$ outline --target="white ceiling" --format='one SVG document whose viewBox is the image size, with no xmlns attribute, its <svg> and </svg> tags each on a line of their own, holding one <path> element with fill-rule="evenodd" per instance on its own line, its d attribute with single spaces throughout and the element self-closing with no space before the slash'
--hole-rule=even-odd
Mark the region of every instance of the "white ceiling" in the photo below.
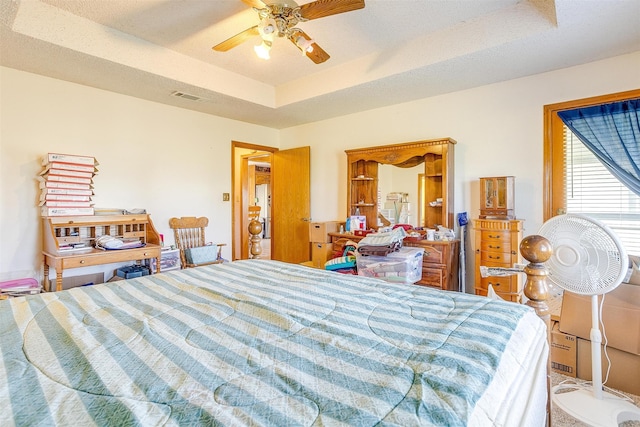
<svg viewBox="0 0 640 427">
<path fill-rule="evenodd" d="M 268 62 L 257 58 L 252 50 L 259 37 L 224 53 L 211 50 L 212 46 L 259 22 L 257 13 L 240 0 L 0 0 L 0 65 L 188 109 L 279 129 L 370 109 L 586 63 L 640 50 L 640 0 L 367 0 L 364 9 L 300 23 L 300 27 L 332 56 L 326 63 L 314 64 L 286 39 L 275 40 Z M 175 90 L 202 98 L 194 101 L 171 96 Z"/>
</svg>

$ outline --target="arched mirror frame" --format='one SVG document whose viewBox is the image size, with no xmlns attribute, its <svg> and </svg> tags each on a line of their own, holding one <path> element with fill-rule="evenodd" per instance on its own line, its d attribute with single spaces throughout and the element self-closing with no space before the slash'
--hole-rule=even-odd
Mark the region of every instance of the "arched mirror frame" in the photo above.
<svg viewBox="0 0 640 427">
<path fill-rule="evenodd" d="M 450 138 L 426 140 L 397 144 L 346 150 L 347 158 L 347 215 L 354 215 L 357 208 L 361 215 L 366 216 L 368 228 L 376 228 L 378 220 L 378 165 L 382 164 L 408 168 L 424 163 L 423 202 L 419 209 L 425 222 L 418 225 L 430 228 L 441 225 L 447 228 L 453 228 L 454 211 L 453 207 L 454 165 L 454 149 L 456 141 Z"/>
</svg>

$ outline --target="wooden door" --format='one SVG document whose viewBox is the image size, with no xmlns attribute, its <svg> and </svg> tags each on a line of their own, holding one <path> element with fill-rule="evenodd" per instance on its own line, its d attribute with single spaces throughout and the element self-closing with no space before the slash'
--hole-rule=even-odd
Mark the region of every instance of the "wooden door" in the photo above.
<svg viewBox="0 0 640 427">
<path fill-rule="evenodd" d="M 309 228 L 310 214 L 310 146 L 278 151 L 273 154 L 272 175 L 272 207 L 274 214 L 272 220 L 272 259 L 293 263 L 300 263 L 310 260 Z"/>
</svg>

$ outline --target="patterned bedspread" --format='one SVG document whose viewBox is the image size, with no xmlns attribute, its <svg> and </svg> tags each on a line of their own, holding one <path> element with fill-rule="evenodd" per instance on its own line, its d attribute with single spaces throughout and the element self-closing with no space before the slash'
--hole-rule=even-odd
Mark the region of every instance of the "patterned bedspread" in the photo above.
<svg viewBox="0 0 640 427">
<path fill-rule="evenodd" d="M 393 284 L 369 278 L 338 274 L 280 262 L 253 260 L 207 266 L 58 292 L 0 301 L 0 426 L 76 425 L 147 426 L 176 425 L 274 426 L 391 425 L 463 426 L 476 423 L 474 410 L 496 377 L 509 384 L 516 373 L 498 372 L 507 347 L 523 353 L 545 341 L 544 325 L 527 307 L 468 295 L 432 290 L 413 285 Z M 510 344 L 524 323 L 538 334 L 533 337 L 518 336 L 518 345 Z M 519 398 L 526 399 L 526 390 L 506 390 L 505 394 L 521 393 Z"/>
</svg>

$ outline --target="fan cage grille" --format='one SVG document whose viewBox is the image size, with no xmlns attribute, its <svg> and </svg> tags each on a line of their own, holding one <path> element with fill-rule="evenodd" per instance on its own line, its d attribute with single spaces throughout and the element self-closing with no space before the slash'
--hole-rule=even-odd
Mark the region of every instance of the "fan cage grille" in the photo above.
<svg viewBox="0 0 640 427">
<path fill-rule="evenodd" d="M 588 295 L 599 295 L 610 291 L 621 283 L 627 270 L 628 264 L 628 259 L 624 248 L 614 233 L 605 225 L 594 219 L 582 215 L 572 214 L 555 216 L 543 224 L 539 234 L 549 240 L 553 248 L 553 254 L 546 264 L 549 271 L 548 280 L 561 288 L 577 294 Z"/>
</svg>

